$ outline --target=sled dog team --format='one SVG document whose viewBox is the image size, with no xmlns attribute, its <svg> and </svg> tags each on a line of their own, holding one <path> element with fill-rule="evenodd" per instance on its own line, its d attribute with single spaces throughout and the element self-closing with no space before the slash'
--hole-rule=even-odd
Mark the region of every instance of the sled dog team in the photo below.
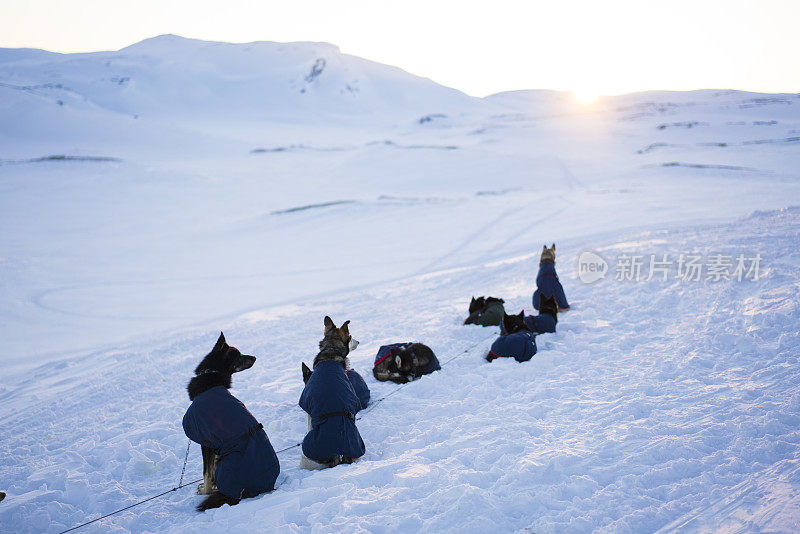
<svg viewBox="0 0 800 534">
<path fill-rule="evenodd" d="M 198 487 L 198 493 L 207 496 L 196 508 L 200 511 L 237 503 L 242 499 L 273 490 L 280 470 L 278 458 L 263 427 L 239 400 L 230 394 L 232 374 L 251 368 L 257 359 L 227 344 L 221 333 L 211 352 L 201 361 L 187 387 L 191 403 L 183 419 L 183 428 L 188 438 L 201 445 L 203 464 L 203 481 Z M 348 354 L 359 345 L 349 332 L 349 320 L 337 327 L 327 315 L 324 319 L 324 335 L 311 368 L 302 362 L 301 371 L 305 386 L 298 404 L 308 415 L 308 431 L 302 443 L 301 467 L 305 469 L 321 469 L 354 462 L 365 453 L 365 445 L 356 426 L 356 414 L 369 404 L 370 392 L 365 380 L 354 370 L 350 369 Z M 555 243 L 550 248 L 543 246 L 532 304 L 539 314 L 526 316 L 522 310 L 518 315 L 506 315 L 502 299 L 491 297 L 472 298 L 465 324 L 500 327 L 500 334 L 485 357 L 489 362 L 502 357 L 510 357 L 520 362 L 528 361 L 536 352 L 535 335 L 556 330 L 557 312 L 568 310 L 569 306 L 555 269 Z M 377 380 L 405 383 L 440 369 L 440 364 L 430 348 L 420 343 L 394 343 L 379 348 L 373 367 L 373 375 Z"/>
</svg>

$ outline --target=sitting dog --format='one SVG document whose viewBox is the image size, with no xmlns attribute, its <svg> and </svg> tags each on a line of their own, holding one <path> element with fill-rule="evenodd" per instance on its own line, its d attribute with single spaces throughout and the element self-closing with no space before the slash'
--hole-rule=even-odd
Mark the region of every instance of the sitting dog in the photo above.
<svg viewBox="0 0 800 534">
<path fill-rule="evenodd" d="M 529 329 L 536 334 L 547 333 L 555 333 L 558 320 L 557 316 L 558 306 L 554 296 L 547 298 L 540 294 L 539 314 L 536 316 L 525 316 L 525 322 Z"/>
<path fill-rule="evenodd" d="M 230 394 L 232 374 L 249 368 L 257 361 L 255 357 L 241 354 L 239 350 L 228 345 L 222 332 L 213 349 L 199 364 L 187 388 L 191 404 L 183 419 L 183 427 L 188 439 L 201 444 L 204 481 L 198 488 L 198 493 L 209 496 L 197 507 L 198 512 L 219 507 L 224 504 L 235 505 L 243 498 L 252 497 L 274 489 L 274 484 L 280 471 L 279 460 L 262 426 L 238 399 Z"/>
<path fill-rule="evenodd" d="M 512 357 L 519 362 L 524 362 L 530 360 L 537 351 L 534 334 L 525 321 L 524 310 L 517 315 L 510 315 L 504 314 L 501 327 L 501 336 L 493 343 L 489 352 L 486 356 L 486 360 L 490 362 L 501 357 Z"/>
<path fill-rule="evenodd" d="M 540 259 L 539 268 L 536 280 L 537 288 L 533 294 L 532 301 L 533 306 L 536 310 L 540 310 L 541 296 L 548 298 L 553 297 L 557 305 L 557 311 L 567 311 L 570 307 L 566 298 L 562 284 L 561 284 L 555 269 L 555 245 L 554 242 L 549 250 L 544 244 Z"/>
<path fill-rule="evenodd" d="M 500 325 L 504 311 L 504 300 L 493 297 L 481 297 L 476 298 L 472 297 L 469 307 L 469 316 L 464 322 L 465 325 L 472 324 L 477 324 L 483 326 L 496 326 Z"/>
<path fill-rule="evenodd" d="M 355 415 L 364 405 L 355 390 L 347 372 L 349 366 L 348 353 L 357 347 L 358 343 L 349 332 L 349 320 L 338 329 L 327 315 L 324 320 L 324 339 L 319 343 L 320 351 L 313 361 L 313 372 L 303 363 L 303 373 L 306 384 L 298 404 L 309 415 L 309 429 L 302 443 L 301 469 L 321 469 L 355 461 L 365 453 L 365 446 L 355 423 Z"/>
<path fill-rule="evenodd" d="M 380 347 L 376 356 L 373 369 L 373 376 L 380 381 L 391 381 L 397 383 L 406 383 L 441 369 L 439 362 L 434 353 L 428 346 L 420 343 L 396 343 Z"/>
<path fill-rule="evenodd" d="M 347 377 L 354 391 L 360 402 L 362 411 L 368 406 L 371 393 L 366 383 L 359 373 L 352 369 L 348 369 L 346 372 Z M 301 367 L 304 385 L 307 384 L 313 372 L 304 362 Z"/>
</svg>

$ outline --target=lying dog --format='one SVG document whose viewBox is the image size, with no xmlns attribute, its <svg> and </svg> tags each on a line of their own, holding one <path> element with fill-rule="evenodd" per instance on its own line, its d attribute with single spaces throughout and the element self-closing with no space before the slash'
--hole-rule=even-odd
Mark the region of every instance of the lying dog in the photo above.
<svg viewBox="0 0 800 534">
<path fill-rule="evenodd" d="M 554 296 L 547 298 L 540 294 L 539 314 L 536 316 L 525 316 L 525 322 L 529 329 L 536 334 L 547 333 L 555 333 L 558 320 L 557 316 L 558 306 Z"/>
<path fill-rule="evenodd" d="M 501 336 L 493 343 L 489 352 L 486 356 L 486 360 L 490 362 L 501 357 L 512 357 L 519 362 L 524 362 L 530 360 L 537 351 L 534 334 L 526 323 L 525 320 L 524 310 L 517 315 L 510 315 L 504 314 L 501 327 Z"/>
<path fill-rule="evenodd" d="M 235 505 L 243 498 L 252 497 L 274 489 L 274 484 L 280 471 L 278 459 L 263 427 L 238 399 L 230 394 L 232 374 L 249 368 L 257 361 L 255 357 L 241 354 L 239 350 L 228 345 L 222 332 L 213 349 L 202 361 L 195 370 L 195 376 L 189 383 L 187 389 L 192 402 L 183 419 L 183 428 L 189 439 L 200 444 L 202 452 L 204 482 L 198 486 L 198 494 L 209 495 L 197 508 L 198 512 L 219 507 L 224 504 Z"/>
<path fill-rule="evenodd" d="M 553 297 L 556 302 L 558 311 L 565 311 L 570 308 L 565 295 L 563 287 L 556 273 L 555 266 L 555 245 L 554 242 L 549 250 L 545 244 L 540 257 L 539 269 L 536 280 L 537 288 L 533 294 L 532 301 L 533 306 L 536 310 L 540 310 L 541 298 L 543 296 L 547 298 Z"/>
<path fill-rule="evenodd" d="M 441 369 L 439 362 L 434 353 L 428 346 L 420 343 L 396 343 L 380 347 L 376 356 L 373 369 L 373 376 L 380 381 L 391 381 L 397 383 L 406 383 L 425 375 Z"/>
<path fill-rule="evenodd" d="M 338 329 L 327 315 L 324 320 L 324 339 L 319 343 L 320 351 L 313 361 L 313 372 L 303 363 L 303 374 L 306 384 L 298 404 L 309 415 L 309 429 L 302 443 L 301 469 L 321 469 L 355 461 L 365 453 L 365 445 L 355 424 L 355 414 L 365 406 L 363 391 L 360 399 L 347 372 L 349 366 L 348 353 L 357 347 L 358 343 L 349 333 L 349 320 Z M 367 384 L 358 376 L 365 389 Z"/>
<path fill-rule="evenodd" d="M 493 297 L 481 297 L 476 298 L 472 297 L 469 307 L 469 316 L 464 322 L 465 325 L 472 324 L 478 324 L 482 326 L 496 326 L 500 325 L 504 311 L 504 300 Z"/>
</svg>

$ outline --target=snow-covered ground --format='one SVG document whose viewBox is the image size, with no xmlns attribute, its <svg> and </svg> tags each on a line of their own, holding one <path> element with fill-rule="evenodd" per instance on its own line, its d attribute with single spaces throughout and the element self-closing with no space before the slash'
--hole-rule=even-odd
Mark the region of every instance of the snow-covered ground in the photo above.
<svg viewBox="0 0 800 534">
<path fill-rule="evenodd" d="M 281 454 L 281 485 L 274 493 L 202 515 L 192 510 L 199 498 L 189 487 L 94 524 L 85 531 L 309 530 L 380 531 L 797 531 L 799 519 L 800 310 L 800 179 L 800 95 L 763 95 L 730 91 L 658 92 L 614 97 L 583 108 L 559 92 L 523 91 L 476 99 L 389 67 L 339 54 L 334 46 L 309 43 L 207 44 L 166 35 L 117 52 L 71 55 L 0 49 L 0 370 L 0 485 L 9 495 L 0 505 L 0 531 L 59 531 L 176 486 L 187 444 L 179 423 L 188 404 L 185 383 L 222 328 L 230 342 L 259 359 L 252 369 L 235 377 L 233 391 L 264 424 L 276 450 L 300 441 L 306 421 L 296 402 L 302 388 L 300 361 L 312 361 L 325 314 L 352 321 L 351 330 L 362 343 L 351 359 L 378 399 L 398 386 L 374 382 L 369 368 L 378 345 L 420 339 L 449 364 L 377 405 L 358 423 L 368 451 L 358 463 L 312 474 L 298 470 L 298 448 Z M 539 354 L 526 364 L 482 361 L 494 330 L 460 326 L 471 295 L 503 296 L 510 311 L 529 310 L 538 249 L 557 241 L 560 273 L 573 308 L 559 322 L 557 334 L 539 337 Z M 755 281 L 615 281 L 614 260 L 625 254 L 761 255 L 763 277 Z M 589 285 L 577 281 L 575 259 L 589 249 L 613 263 L 605 280 Z M 190 448 L 187 479 L 200 476 L 200 450 Z"/>
</svg>

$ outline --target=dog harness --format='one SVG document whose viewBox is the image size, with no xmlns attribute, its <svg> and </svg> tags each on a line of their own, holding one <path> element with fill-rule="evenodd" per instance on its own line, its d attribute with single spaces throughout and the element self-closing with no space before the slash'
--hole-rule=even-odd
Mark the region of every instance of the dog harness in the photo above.
<svg viewBox="0 0 800 534">
<path fill-rule="evenodd" d="M 259 430 L 263 429 L 263 424 L 259 423 L 258 424 L 242 435 L 239 439 L 241 441 L 245 441 L 256 434 Z"/>
<path fill-rule="evenodd" d="M 253 496 L 272 490 L 280 469 L 278 458 L 262 426 L 238 399 L 233 396 L 224 386 L 216 386 L 196 396 L 189 407 L 183 419 L 183 428 L 188 438 L 212 450 L 221 457 L 215 473 L 215 481 L 220 492 L 231 498 L 238 499 L 245 495 Z"/>
<path fill-rule="evenodd" d="M 303 453 L 306 457 L 316 461 L 341 456 L 357 458 L 365 453 L 365 445 L 355 424 L 355 414 L 362 409 L 362 404 L 354 389 L 342 363 L 338 361 L 326 360 L 315 365 L 314 370 L 305 387 L 299 400 L 299 406 L 311 416 L 311 428 L 303 440 L 302 447 Z"/>
<path fill-rule="evenodd" d="M 374 363 L 374 367 L 376 367 L 389 357 L 392 353 L 392 349 L 401 348 L 407 346 L 411 344 L 409 341 L 405 343 L 396 343 L 380 347 L 377 353 L 376 358 Z"/>
<path fill-rule="evenodd" d="M 353 413 L 349 412 L 333 412 L 320 415 L 319 418 L 323 420 L 322 422 L 328 418 L 338 416 L 342 416 L 347 418 L 354 422 L 355 422 L 355 417 Z"/>
</svg>

